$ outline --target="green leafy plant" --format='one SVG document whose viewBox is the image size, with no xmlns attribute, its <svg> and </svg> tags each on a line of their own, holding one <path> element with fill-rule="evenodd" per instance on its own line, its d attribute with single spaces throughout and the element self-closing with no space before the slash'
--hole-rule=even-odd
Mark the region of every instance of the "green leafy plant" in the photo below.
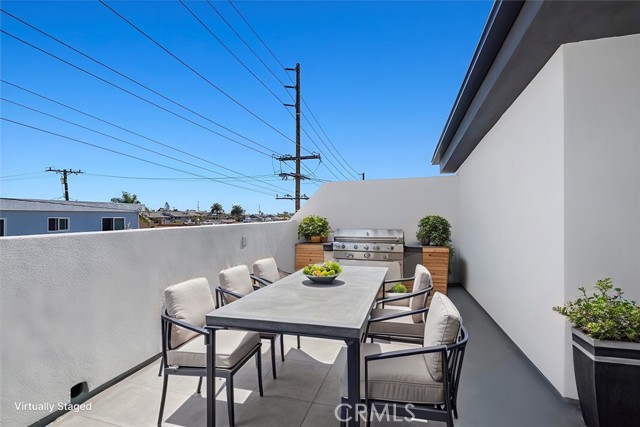
<svg viewBox="0 0 640 427">
<path fill-rule="evenodd" d="M 436 215 L 430 215 L 423 218 L 419 221 L 416 236 L 424 245 L 445 246 L 450 243 L 451 233 L 451 227 L 449 222 L 443 217 Z"/>
<path fill-rule="evenodd" d="M 598 290 L 588 297 L 584 287 L 579 288 L 583 296 L 560 306 L 553 307 L 553 310 L 566 317 L 575 327 L 593 338 L 603 340 L 631 342 L 640 342 L 640 309 L 635 302 L 622 298 L 622 292 L 620 288 L 613 288 L 613 283 L 609 277 L 598 281 L 594 287 Z M 615 292 L 610 294 L 611 289 Z"/>
<path fill-rule="evenodd" d="M 303 237 L 308 240 L 309 240 L 311 236 L 320 236 L 324 238 L 328 237 L 330 230 L 329 223 L 327 219 L 316 215 L 309 215 L 302 220 L 298 226 L 298 238 Z"/>
<path fill-rule="evenodd" d="M 399 283 L 395 285 L 389 290 L 389 292 L 394 293 L 407 293 L 407 289 L 405 285 L 400 283 Z"/>
</svg>

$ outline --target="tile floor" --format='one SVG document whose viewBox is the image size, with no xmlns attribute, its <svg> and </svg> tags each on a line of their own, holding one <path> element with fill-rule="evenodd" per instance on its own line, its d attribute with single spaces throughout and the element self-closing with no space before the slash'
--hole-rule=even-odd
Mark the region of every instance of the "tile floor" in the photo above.
<svg viewBox="0 0 640 427">
<path fill-rule="evenodd" d="M 578 406 L 562 401 L 548 383 L 462 287 L 453 287 L 450 296 L 461 312 L 471 338 L 468 345 L 462 374 L 458 404 L 460 417 L 455 423 L 456 427 L 584 427 Z M 258 395 L 255 364 L 248 362 L 235 376 L 236 425 L 240 427 L 335 427 L 339 425 L 333 411 L 339 402 L 339 385 L 345 357 L 341 342 L 302 337 L 302 349 L 297 349 L 295 337 L 285 336 L 285 362 L 278 360 L 277 367 L 278 378 L 274 381 L 271 375 L 268 341 L 263 341 L 263 361 L 264 397 Z M 156 425 L 163 380 L 157 375 L 160 362 L 154 362 L 91 399 L 91 411 L 65 414 L 52 424 L 57 427 L 143 427 Z M 169 382 L 163 426 L 201 426 L 205 424 L 206 411 L 204 386 L 202 396 L 196 394 L 197 378 L 171 376 Z M 217 426 L 227 426 L 226 401 L 223 380 L 216 378 Z M 371 424 L 378 427 L 411 425 L 424 426 L 424 422 L 375 422 Z M 432 427 L 443 427 L 444 423 L 428 422 Z"/>
</svg>

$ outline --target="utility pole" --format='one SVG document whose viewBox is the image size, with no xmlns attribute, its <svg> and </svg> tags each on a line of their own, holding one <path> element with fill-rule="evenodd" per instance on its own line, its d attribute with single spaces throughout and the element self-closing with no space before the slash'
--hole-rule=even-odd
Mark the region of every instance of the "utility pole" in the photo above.
<svg viewBox="0 0 640 427">
<path fill-rule="evenodd" d="M 65 200 L 69 202 L 68 179 L 68 175 L 73 174 L 77 175 L 84 173 L 83 171 L 70 169 L 69 170 L 65 169 L 59 170 L 61 169 L 54 169 L 50 167 L 44 172 L 54 172 L 62 175 L 61 181 L 64 186 L 64 192 Z"/>
<path fill-rule="evenodd" d="M 295 200 L 295 211 L 297 212 L 300 208 L 300 200 L 309 198 L 305 195 L 301 196 L 300 191 L 301 180 L 309 178 L 301 174 L 301 160 L 320 159 L 320 155 L 316 154 L 308 156 L 301 156 L 300 124 L 301 120 L 301 105 L 300 101 L 301 95 L 301 89 L 300 80 L 301 74 L 300 65 L 298 62 L 294 68 L 285 68 L 286 71 L 296 71 L 296 82 L 295 86 L 286 85 L 285 88 L 296 90 L 295 105 L 289 104 L 283 104 L 287 107 L 294 107 L 296 112 L 295 114 L 296 124 L 296 152 L 295 157 L 288 155 L 277 157 L 275 158 L 280 161 L 295 161 L 295 173 L 281 173 L 280 176 L 284 179 L 291 177 L 295 177 L 295 196 L 293 197 L 287 194 L 283 197 L 276 196 L 276 199 L 291 199 Z"/>
</svg>

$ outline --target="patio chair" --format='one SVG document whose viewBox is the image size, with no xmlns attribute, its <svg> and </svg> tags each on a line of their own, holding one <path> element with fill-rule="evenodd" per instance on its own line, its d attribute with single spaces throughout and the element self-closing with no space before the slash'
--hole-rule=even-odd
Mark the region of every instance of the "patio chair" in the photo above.
<svg viewBox="0 0 640 427">
<path fill-rule="evenodd" d="M 431 274 L 424 265 L 416 264 L 413 286 L 413 292 L 409 293 L 393 294 L 377 301 L 377 306 L 372 309 L 364 338 L 370 337 L 372 343 L 375 338 L 383 338 L 394 341 L 423 343 L 424 327 L 424 320 L 428 310 L 427 303 L 429 294 L 433 289 Z M 387 282 L 396 282 L 410 279 L 398 279 Z"/>
<path fill-rule="evenodd" d="M 269 283 L 272 283 L 291 274 L 278 268 L 277 264 L 274 258 L 265 258 L 255 261 L 252 266 L 252 269 L 254 276 L 260 278 Z M 297 348 L 300 349 L 301 345 L 300 337 L 298 334 L 297 339 Z M 284 362 L 284 355 L 282 355 L 283 360 Z"/>
<path fill-rule="evenodd" d="M 369 426 L 374 412 L 381 415 L 386 408 L 386 414 L 394 414 L 398 416 L 445 422 L 448 427 L 453 427 L 453 417 L 458 418 L 457 405 L 457 397 L 459 382 L 466 346 L 469 336 L 462 324 L 460 314 L 452 302 L 443 294 L 436 292 L 433 297 L 424 327 L 424 347 L 419 348 L 402 344 L 368 343 L 361 343 L 360 384 L 360 396 L 367 409 L 367 427 Z M 342 379 L 341 390 L 343 412 L 340 420 L 346 420 L 346 404 L 347 388 L 346 372 Z M 395 405 L 391 408 L 384 405 Z"/>
<path fill-rule="evenodd" d="M 261 288 L 251 282 L 253 279 L 264 285 L 270 284 L 258 277 L 250 275 L 247 265 L 240 265 L 223 270 L 219 274 L 219 286 L 216 290 L 216 299 L 220 307 L 230 303 L 247 295 Z M 280 336 L 280 343 L 281 357 L 284 362 L 284 342 L 281 334 L 269 332 L 260 332 L 260 338 L 270 340 L 270 349 L 272 369 L 272 375 L 275 380 L 277 378 L 276 369 L 276 360 L 275 341 Z"/>
<path fill-rule="evenodd" d="M 157 426 L 161 427 L 168 383 L 169 375 L 200 376 L 197 393 L 201 393 L 202 379 L 207 373 L 207 363 L 206 358 L 209 333 L 204 327 L 206 322 L 206 315 L 215 309 L 214 302 L 207 278 L 196 278 L 169 287 L 164 291 L 165 303 L 161 314 L 162 329 L 163 386 Z M 263 396 L 260 334 L 254 332 L 222 329 L 216 332 L 215 376 L 224 378 L 226 382 L 227 402 L 229 421 L 230 426 L 234 426 L 234 375 L 251 357 L 256 356 L 259 392 Z"/>
</svg>

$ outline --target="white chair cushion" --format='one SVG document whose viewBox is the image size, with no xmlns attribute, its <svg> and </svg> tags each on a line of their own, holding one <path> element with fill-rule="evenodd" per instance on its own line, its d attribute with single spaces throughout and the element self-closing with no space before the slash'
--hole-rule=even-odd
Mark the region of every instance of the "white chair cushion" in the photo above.
<svg viewBox="0 0 640 427">
<path fill-rule="evenodd" d="M 398 358 L 369 362 L 369 398 L 373 399 L 400 402 L 409 402 L 417 404 L 439 404 L 444 402 L 443 383 L 435 381 L 429 373 L 423 355 L 416 355 Z M 360 386 L 360 394 L 361 398 L 365 397 L 364 357 L 368 355 L 415 348 L 415 346 L 396 344 L 365 343 L 361 345 Z M 346 368 L 341 379 L 341 397 L 347 397 L 347 373 Z"/>
<path fill-rule="evenodd" d="M 417 264 L 416 267 L 413 287 L 412 292 L 416 292 L 431 286 L 432 284 L 432 278 L 430 273 L 427 268 L 420 264 Z M 427 297 L 426 293 L 409 299 L 409 307 L 413 310 L 418 310 L 426 307 Z M 421 323 L 423 320 L 423 313 L 414 314 L 413 317 L 415 323 Z"/>
<path fill-rule="evenodd" d="M 243 296 L 247 295 L 253 291 L 252 281 L 248 267 L 245 265 L 239 265 L 221 271 L 219 274 L 219 281 L 222 288 L 233 292 Z M 236 300 L 237 298 L 227 294 L 223 294 L 227 303 Z"/>
<path fill-rule="evenodd" d="M 236 330 L 218 330 L 216 333 L 216 359 L 215 366 L 218 368 L 232 368 L 244 358 L 256 345 L 260 343 L 260 336 L 257 332 L 252 332 Z M 167 361 L 170 366 L 197 367 L 203 368 L 206 367 L 206 347 L 203 335 L 188 342 L 177 349 L 171 350 L 167 353 Z"/>
<path fill-rule="evenodd" d="M 255 275 L 273 283 L 281 278 L 276 262 L 274 258 L 267 258 L 256 261 L 252 266 L 252 270 Z"/>
<path fill-rule="evenodd" d="M 431 301 L 424 328 L 424 346 L 428 347 L 453 344 L 456 340 L 458 336 L 462 320 L 459 312 L 455 306 L 448 297 L 441 293 L 436 292 Z M 443 376 L 441 362 L 442 353 L 431 353 L 424 356 L 429 371 L 434 380 L 439 381 L 443 381 Z"/>
<path fill-rule="evenodd" d="M 377 322 L 371 322 L 369 326 L 369 332 L 372 333 L 384 335 L 399 336 L 410 336 L 420 338 L 422 338 L 424 333 L 424 323 L 414 323 L 412 316 L 404 316 L 398 318 Z M 371 311 L 371 318 L 376 318 L 404 312 L 410 311 L 409 307 L 396 306 L 392 308 L 388 307 L 384 309 L 376 308 Z"/>
<path fill-rule="evenodd" d="M 215 309 L 215 305 L 209 284 L 206 278 L 202 277 L 175 284 L 165 289 L 164 294 L 165 303 L 169 315 L 177 319 L 202 328 L 206 322 L 205 316 Z M 196 333 L 172 324 L 171 337 L 171 348 L 175 348 L 197 335 Z"/>
</svg>

